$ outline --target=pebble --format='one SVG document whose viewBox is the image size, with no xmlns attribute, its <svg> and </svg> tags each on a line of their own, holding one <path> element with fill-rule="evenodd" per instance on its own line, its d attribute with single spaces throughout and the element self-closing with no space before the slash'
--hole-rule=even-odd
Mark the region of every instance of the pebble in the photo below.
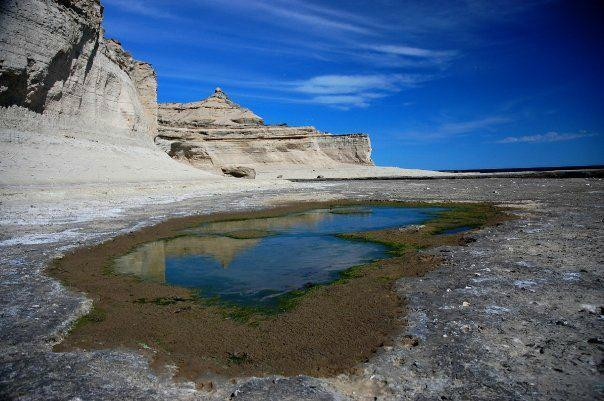
<svg viewBox="0 0 604 401">
<path fill-rule="evenodd" d="M 593 314 L 597 314 L 597 308 L 595 305 L 589 304 L 582 304 L 581 307 L 580 311 L 583 312 L 587 312 Z"/>
</svg>

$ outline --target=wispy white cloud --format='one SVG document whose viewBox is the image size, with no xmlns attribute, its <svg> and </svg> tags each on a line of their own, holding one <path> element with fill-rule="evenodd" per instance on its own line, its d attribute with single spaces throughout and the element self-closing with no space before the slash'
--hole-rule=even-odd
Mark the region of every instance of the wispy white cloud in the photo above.
<svg viewBox="0 0 604 401">
<path fill-rule="evenodd" d="M 509 118 L 501 116 L 490 116 L 484 118 L 460 122 L 452 122 L 443 124 L 436 130 L 435 134 L 447 136 L 450 135 L 455 135 L 469 133 L 479 130 L 489 128 L 509 121 Z"/>
<path fill-rule="evenodd" d="M 363 48 L 369 49 L 378 52 L 402 56 L 424 58 L 449 58 L 456 55 L 458 51 L 448 50 L 436 50 L 400 45 L 364 45 Z"/>
<path fill-rule="evenodd" d="M 357 95 L 323 95 L 306 98 L 308 97 L 288 96 L 276 96 L 244 93 L 240 92 L 233 92 L 233 95 L 244 98 L 253 98 L 286 103 L 323 105 L 342 110 L 348 110 L 354 107 L 361 108 L 367 107 L 370 105 L 370 101 L 379 97 L 383 97 L 384 95 L 372 93 L 369 93 Z"/>
<path fill-rule="evenodd" d="M 103 0 L 103 4 L 108 4 L 116 7 L 125 12 L 136 14 L 147 17 L 158 19 L 168 19 L 175 20 L 182 19 L 167 10 L 155 6 L 151 1 L 135 0 Z"/>
<path fill-rule="evenodd" d="M 373 100 L 382 98 L 396 92 L 419 85 L 431 79 L 429 75 L 411 74 L 400 74 L 352 75 L 324 75 L 296 81 L 271 79 L 267 77 L 249 76 L 239 79 L 232 79 L 215 71 L 205 70 L 201 72 L 161 72 L 158 76 L 163 79 L 210 83 L 223 86 L 255 88 L 255 91 L 288 93 L 288 97 L 278 96 L 263 96 L 268 100 L 285 100 L 289 102 L 326 105 L 340 108 L 365 107 L 369 106 Z"/>
<path fill-rule="evenodd" d="M 544 134 L 540 134 L 523 136 L 509 136 L 495 142 L 504 144 L 517 143 L 541 143 L 554 142 L 567 141 L 584 138 L 596 136 L 598 134 L 592 133 L 583 132 L 571 133 L 560 133 L 555 131 L 551 131 Z"/>
<path fill-rule="evenodd" d="M 251 10 L 262 11 L 254 15 L 274 24 L 287 25 L 293 29 L 308 28 L 335 31 L 340 31 L 365 35 L 376 35 L 375 28 L 380 25 L 373 23 L 361 16 L 339 10 L 297 1 L 286 1 L 244 0 L 233 0 L 226 2 L 222 0 L 199 0 L 199 3 L 222 7 L 231 12 L 239 12 L 243 10 Z"/>
<path fill-rule="evenodd" d="M 397 83 L 402 79 L 395 75 L 322 75 L 295 83 L 293 89 L 298 92 L 310 94 L 316 94 L 333 95 L 357 93 L 372 89 L 389 91 L 397 89 Z"/>
<path fill-rule="evenodd" d="M 278 0 L 287 7 L 294 5 L 308 11 L 327 17 L 333 18 L 353 24 L 360 25 L 378 30 L 384 30 L 388 28 L 381 21 L 372 19 L 365 15 L 356 14 L 345 10 L 327 7 L 323 5 L 312 3 L 307 0 Z"/>
<path fill-rule="evenodd" d="M 477 0 L 418 2 L 376 1 L 376 6 L 368 6 L 362 2 L 331 2 L 316 0 L 194 0 L 179 3 L 170 0 L 101 0 L 105 4 L 124 13 L 112 12 L 106 23 L 110 33 L 131 42 L 145 43 L 149 54 L 163 55 L 164 48 L 172 50 L 167 57 L 153 59 L 162 86 L 167 85 L 190 87 L 196 82 L 204 83 L 200 87 L 221 85 L 268 99 L 343 108 L 366 107 L 382 98 L 444 76 L 449 66 L 461 55 L 468 53 L 477 41 L 467 41 L 463 33 L 476 35 L 476 27 L 484 27 L 485 23 L 522 12 L 531 4 L 548 0 L 528 0 L 511 4 L 506 0 Z M 452 135 L 462 135 L 473 130 L 490 129 L 501 122 L 501 116 L 470 121 L 437 123 L 435 129 L 424 125 L 410 135 L 426 138 L 440 138 Z M 165 21 L 148 22 L 147 18 L 132 18 L 132 13 L 156 19 L 173 19 L 178 22 L 170 24 Z"/>
<path fill-rule="evenodd" d="M 325 75 L 313 77 L 306 80 L 286 84 L 289 90 L 303 94 L 314 95 L 311 99 L 314 103 L 343 107 L 367 107 L 372 100 L 386 96 L 390 93 L 399 91 L 405 88 L 413 87 L 430 79 L 429 75 L 411 74 L 371 74 L 369 75 Z"/>
<path fill-rule="evenodd" d="M 325 95 L 313 97 L 311 100 L 312 103 L 327 105 L 336 107 L 344 109 L 348 109 L 351 107 L 359 107 L 361 108 L 369 106 L 369 101 L 370 99 L 361 94 L 362 95 Z"/>
<path fill-rule="evenodd" d="M 471 120 L 447 122 L 439 124 L 432 128 L 425 128 L 417 130 L 412 130 L 401 133 L 399 137 L 416 141 L 422 141 L 439 140 L 457 136 L 471 134 L 488 131 L 500 125 L 510 121 L 510 117 L 495 115 Z"/>
<path fill-rule="evenodd" d="M 335 64 L 349 63 L 364 71 L 389 70 L 396 72 L 416 70 L 437 70 L 441 72 L 448 66 L 450 61 L 458 52 L 454 50 L 441 50 L 401 44 L 376 44 L 376 37 L 392 29 L 392 25 L 377 17 L 357 14 L 346 9 L 328 7 L 314 2 L 295 0 L 232 0 L 228 2 L 221 0 L 195 0 L 189 5 L 201 13 L 221 13 L 228 18 L 236 17 L 247 21 L 252 26 L 279 25 L 268 30 L 258 29 L 242 32 L 226 28 L 221 24 L 203 26 L 203 30 L 185 16 L 170 14 L 170 3 L 157 0 L 103 0 L 108 4 L 124 11 L 154 18 L 173 18 L 185 21 L 175 29 L 167 31 L 160 26 L 133 21 L 129 18 L 112 18 L 110 34 L 147 44 L 151 36 L 158 47 L 161 42 L 174 43 L 181 46 L 215 49 L 220 52 L 240 50 L 251 53 L 259 52 L 305 60 L 318 60 Z M 190 58 L 189 53 L 183 53 L 183 60 Z M 204 40 L 190 40 L 200 37 Z M 278 34 L 273 33 L 279 28 Z"/>
<path fill-rule="evenodd" d="M 556 0 L 530 0 L 520 1 L 498 0 L 465 0 L 459 1 L 439 0 L 431 1 L 406 1 L 399 13 L 394 14 L 392 18 L 398 26 L 402 27 L 407 34 L 419 37 L 447 34 L 453 34 L 464 42 L 471 41 L 481 41 L 481 34 L 475 28 L 499 21 L 511 20 L 530 9 L 549 3 Z M 400 7 L 402 2 L 392 2 L 393 7 Z"/>
</svg>

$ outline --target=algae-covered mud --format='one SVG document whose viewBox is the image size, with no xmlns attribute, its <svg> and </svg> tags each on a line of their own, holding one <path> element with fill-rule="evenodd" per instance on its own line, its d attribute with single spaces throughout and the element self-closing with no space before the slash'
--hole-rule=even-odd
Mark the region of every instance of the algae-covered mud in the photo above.
<svg viewBox="0 0 604 401">
<path fill-rule="evenodd" d="M 464 231 L 500 222 L 507 218 L 502 211 L 489 204 L 368 202 L 364 203 L 339 202 L 335 203 L 309 203 L 247 213 L 222 214 L 174 219 L 67 255 L 54 263 L 51 273 L 73 288 L 87 293 L 94 301 L 92 312 L 78 321 L 65 341 L 56 347 L 57 351 L 79 348 L 98 349 L 120 346 L 146 350 L 159 369 L 166 364 L 175 364 L 181 376 L 200 381 L 212 374 L 232 376 L 278 374 L 328 376 L 349 370 L 391 340 L 394 331 L 404 317 L 405 303 L 392 290 L 393 282 L 403 277 L 420 275 L 438 265 L 442 259 L 418 251 L 433 246 L 467 243 Z"/>
</svg>

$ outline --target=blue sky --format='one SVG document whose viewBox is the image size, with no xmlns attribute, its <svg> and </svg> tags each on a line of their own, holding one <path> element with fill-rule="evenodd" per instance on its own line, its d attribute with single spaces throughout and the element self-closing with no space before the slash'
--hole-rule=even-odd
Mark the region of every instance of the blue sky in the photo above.
<svg viewBox="0 0 604 401">
<path fill-rule="evenodd" d="M 152 63 L 158 73 L 158 101 L 188 102 L 207 97 L 218 85 L 236 102 L 252 109 L 268 123 L 308 124 L 332 133 L 366 132 L 371 136 L 374 160 L 380 165 L 435 169 L 520 167 L 591 164 L 604 164 L 604 1 L 529 1 L 469 0 L 462 1 L 340 0 L 101 0 L 105 8 L 105 36 L 117 39 L 138 59 Z"/>
</svg>

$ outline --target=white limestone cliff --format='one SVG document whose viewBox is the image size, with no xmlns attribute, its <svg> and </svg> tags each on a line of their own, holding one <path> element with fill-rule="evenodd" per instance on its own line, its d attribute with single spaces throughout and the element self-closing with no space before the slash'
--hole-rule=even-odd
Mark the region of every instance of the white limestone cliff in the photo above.
<svg viewBox="0 0 604 401">
<path fill-rule="evenodd" d="M 0 3 L 0 156 L 0 184 L 114 181 L 125 181 L 139 179 L 158 180 L 203 177 L 208 175 L 176 163 L 156 148 L 153 142 L 157 129 L 156 73 L 149 64 L 134 60 L 117 41 L 104 39 L 101 26 L 102 8 L 98 0 L 5 0 Z"/>
<path fill-rule="evenodd" d="M 187 104 L 169 103 L 158 106 L 156 75 L 151 65 L 132 58 L 117 41 L 104 38 L 101 24 L 103 9 L 99 0 L 1 0 L 0 5 L 0 186 L 73 184 L 194 180 L 223 180 L 223 171 L 255 171 L 245 176 L 260 179 L 287 178 L 350 177 L 407 174 L 407 170 L 378 168 L 373 166 L 369 137 L 363 134 L 331 135 L 309 127 L 290 127 L 283 125 L 265 125 L 262 119 L 251 111 L 235 104 L 219 89 L 206 100 Z"/>
<path fill-rule="evenodd" d="M 156 143 L 165 149 L 172 157 L 200 168 L 209 169 L 235 165 L 242 165 L 262 171 L 277 165 L 288 166 L 292 168 L 309 167 L 320 168 L 353 165 L 373 166 L 369 137 L 364 134 L 333 135 L 319 131 L 310 126 L 290 127 L 283 125 L 265 125 L 262 119 L 249 110 L 233 103 L 221 89 L 217 88 L 211 96 L 201 101 L 183 104 L 177 103 L 159 104 L 159 128 Z"/>
</svg>

